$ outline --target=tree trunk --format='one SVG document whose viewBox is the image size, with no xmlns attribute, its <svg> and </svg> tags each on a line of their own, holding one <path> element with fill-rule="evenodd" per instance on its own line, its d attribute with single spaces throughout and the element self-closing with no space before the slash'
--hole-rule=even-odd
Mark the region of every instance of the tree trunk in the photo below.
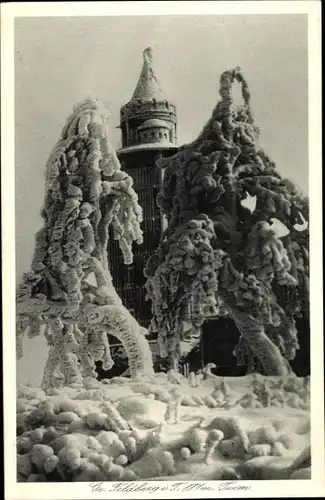
<svg viewBox="0 0 325 500">
<path fill-rule="evenodd" d="M 235 297 L 223 291 L 220 294 L 228 310 L 228 311 L 242 335 L 247 341 L 253 353 L 261 363 L 266 374 L 267 375 L 284 376 L 290 373 L 291 369 L 289 364 L 283 357 L 277 346 L 269 339 L 264 330 L 264 326 L 256 321 L 248 314 L 237 307 Z"/>
</svg>

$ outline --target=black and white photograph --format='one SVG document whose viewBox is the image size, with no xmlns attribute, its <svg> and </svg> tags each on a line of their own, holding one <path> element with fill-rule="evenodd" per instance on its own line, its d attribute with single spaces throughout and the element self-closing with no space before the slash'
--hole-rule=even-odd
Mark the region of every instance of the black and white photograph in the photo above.
<svg viewBox="0 0 325 500">
<path fill-rule="evenodd" d="M 5 415 L 6 443 L 7 500 L 53 498 L 163 498 L 172 498 L 274 496 L 319 496 L 324 492 L 323 336 L 321 230 L 321 145 L 319 44 L 320 2 L 227 2 L 176 2 L 181 8 L 166 7 L 170 2 L 94 2 L 94 12 L 90 2 L 54 2 L 47 13 L 47 3 L 19 5 L 10 21 L 10 65 L 12 102 L 3 105 L 2 127 L 7 135 L 2 160 L 2 191 L 8 201 L 3 216 L 3 289 L 8 288 L 3 308 L 9 331 L 4 327 L 4 388 L 8 403 Z M 2 97 L 5 102 L 9 76 L 3 77 Z M 4 16 L 4 36 L 10 19 Z"/>
</svg>

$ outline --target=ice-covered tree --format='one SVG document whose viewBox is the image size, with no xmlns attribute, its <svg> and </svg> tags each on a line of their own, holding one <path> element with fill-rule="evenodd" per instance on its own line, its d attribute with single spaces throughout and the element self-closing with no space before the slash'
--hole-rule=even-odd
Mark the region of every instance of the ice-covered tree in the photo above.
<svg viewBox="0 0 325 500">
<path fill-rule="evenodd" d="M 258 359 L 267 374 L 282 375 L 290 370 L 289 360 L 294 359 L 298 344 L 295 317 L 308 309 L 309 241 L 308 228 L 308 200 L 291 181 L 282 178 L 272 161 L 258 144 L 259 130 L 255 125 L 250 104 L 250 91 L 239 67 L 220 75 L 220 98 L 209 120 L 196 140 L 184 146 L 172 157 L 160 160 L 159 165 L 163 170 L 163 182 L 157 202 L 168 218 L 168 226 L 163 234 L 158 250 L 149 260 L 146 269 L 148 298 L 152 299 L 153 317 L 151 328 L 157 332 L 161 352 L 174 363 L 180 357 L 180 341 L 198 331 L 207 318 L 229 313 L 241 334 L 235 353 L 240 363 L 244 357 Z M 232 87 L 237 81 L 241 87 L 243 105 L 235 106 L 232 95 Z"/>
<path fill-rule="evenodd" d="M 83 377 L 96 377 L 95 361 L 103 361 L 103 369 L 109 369 L 113 363 L 110 353 L 107 333 L 117 337 L 123 345 L 128 356 L 131 375 L 142 373 L 153 373 L 151 351 L 143 329 L 124 306 L 113 285 L 107 262 L 108 227 L 111 225 L 124 257 L 124 262 L 129 265 L 132 261 L 132 243 L 142 243 L 142 233 L 140 227 L 142 213 L 131 177 L 121 170 L 120 163 L 110 143 L 106 110 L 99 101 L 87 100 L 76 107 L 63 128 L 61 136 L 49 158 L 46 170 L 45 200 L 41 213 L 44 223 L 36 235 L 35 251 L 30 271 L 24 274 L 16 295 L 17 315 L 17 355 L 22 356 L 22 340 L 25 333 L 30 337 L 37 336 L 42 329 L 50 347 L 43 378 L 43 389 L 57 384 L 58 378 L 64 384 L 80 382 Z M 59 370 L 59 377 L 54 376 Z"/>
</svg>

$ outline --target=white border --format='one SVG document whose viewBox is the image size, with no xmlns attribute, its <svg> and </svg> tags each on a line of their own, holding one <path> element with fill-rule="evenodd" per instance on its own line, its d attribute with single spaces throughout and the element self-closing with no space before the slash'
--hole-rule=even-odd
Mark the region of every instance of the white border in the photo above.
<svg viewBox="0 0 325 500">
<path fill-rule="evenodd" d="M 7 500 L 69 499 L 98 498 L 172 498 L 253 497 L 316 497 L 325 494 L 324 434 L 323 328 L 322 289 L 322 186 L 321 127 L 321 27 L 320 1 L 242 1 L 214 2 L 179 1 L 175 2 L 86 2 L 10 3 L 1 5 L 1 69 L 2 83 L 1 87 L 2 191 L 1 201 L 2 211 L 3 304 L 4 425 L 5 447 L 5 487 Z M 14 258 L 15 234 L 14 123 L 14 35 L 13 26 L 15 17 L 82 16 L 116 15 L 120 16 L 169 15 L 283 14 L 308 14 L 309 72 L 309 155 L 311 266 L 311 389 L 312 405 L 311 409 L 312 431 L 312 479 L 307 481 L 250 481 L 251 489 L 245 492 L 218 491 L 217 483 L 209 481 L 201 484 L 212 487 L 214 491 L 202 491 L 167 493 L 172 482 L 149 481 L 148 485 L 161 487 L 156 493 L 91 493 L 86 483 L 62 483 L 40 484 L 16 483 L 15 410 L 16 377 L 15 368 L 15 263 Z M 108 490 L 111 483 L 104 483 Z"/>
</svg>

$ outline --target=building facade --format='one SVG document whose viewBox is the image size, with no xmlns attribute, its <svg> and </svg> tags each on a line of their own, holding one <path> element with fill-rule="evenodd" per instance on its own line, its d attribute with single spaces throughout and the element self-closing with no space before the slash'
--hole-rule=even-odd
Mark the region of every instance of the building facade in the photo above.
<svg viewBox="0 0 325 500">
<path fill-rule="evenodd" d="M 139 203 L 143 210 L 143 220 L 142 225 L 144 242 L 140 245 L 133 245 L 134 259 L 133 264 L 128 266 L 124 265 L 122 255 L 117 243 L 111 234 L 108 250 L 108 260 L 114 284 L 124 304 L 143 327 L 148 327 L 151 319 L 151 304 L 145 300 L 145 278 L 143 272 L 147 259 L 158 246 L 164 223 L 164 219 L 156 202 L 156 198 L 159 190 L 162 172 L 156 165 L 157 159 L 162 156 L 169 156 L 177 152 L 177 118 L 175 105 L 168 100 L 154 72 L 151 47 L 143 52 L 143 64 L 139 79 L 130 101 L 121 108 L 120 115 L 120 126 L 122 138 L 122 148 L 117 153 L 123 169 L 133 178 L 134 188 L 138 195 Z"/>
</svg>

